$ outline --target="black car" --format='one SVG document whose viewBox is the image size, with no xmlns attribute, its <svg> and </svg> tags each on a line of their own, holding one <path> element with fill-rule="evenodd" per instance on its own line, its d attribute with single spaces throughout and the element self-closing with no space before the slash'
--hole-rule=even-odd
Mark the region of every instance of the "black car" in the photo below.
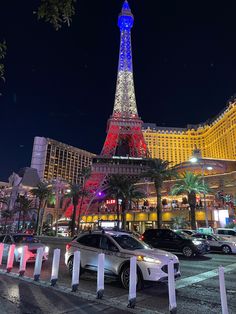
<svg viewBox="0 0 236 314">
<path fill-rule="evenodd" d="M 170 229 L 147 229 L 142 236 L 142 240 L 149 244 L 155 248 L 165 249 L 165 250 L 169 251 L 182 252 L 184 256 L 189 257 L 196 255 L 204 255 L 210 251 L 210 246 L 207 241 L 200 239 L 194 239 L 187 235 L 183 233 L 178 233 Z"/>
</svg>

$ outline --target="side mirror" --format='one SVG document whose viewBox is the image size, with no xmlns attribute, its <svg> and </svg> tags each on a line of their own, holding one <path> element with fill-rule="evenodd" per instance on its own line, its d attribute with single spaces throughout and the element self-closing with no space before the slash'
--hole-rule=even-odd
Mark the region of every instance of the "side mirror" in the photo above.
<svg viewBox="0 0 236 314">
<path fill-rule="evenodd" d="M 110 246 L 110 250 L 113 252 L 119 252 L 119 250 L 115 245 L 111 245 L 113 246 Z"/>
</svg>

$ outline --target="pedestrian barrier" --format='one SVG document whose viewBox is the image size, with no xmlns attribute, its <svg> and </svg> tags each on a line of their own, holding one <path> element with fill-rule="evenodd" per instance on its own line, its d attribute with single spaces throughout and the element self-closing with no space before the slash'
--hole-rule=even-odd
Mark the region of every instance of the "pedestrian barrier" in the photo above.
<svg viewBox="0 0 236 314">
<path fill-rule="evenodd" d="M 2 260 L 4 248 L 4 244 L 2 243 L 0 243 L 0 265 L 2 265 Z"/>
<path fill-rule="evenodd" d="M 136 303 L 136 295 L 137 277 L 137 257 L 135 256 L 130 258 L 130 270 L 129 287 L 128 305 L 127 307 L 132 308 L 134 308 Z"/>
<path fill-rule="evenodd" d="M 9 249 L 7 263 L 7 272 L 11 272 L 13 266 L 15 254 L 15 246 L 16 245 L 12 244 Z"/>
<path fill-rule="evenodd" d="M 51 280 L 51 285 L 54 286 L 55 286 L 56 283 L 58 279 L 59 266 L 60 258 L 60 249 L 56 249 L 54 250 L 53 259 L 52 267 Z"/>
<path fill-rule="evenodd" d="M 177 313 L 176 295 L 175 286 L 174 266 L 174 264 L 173 260 L 170 260 L 168 264 L 168 286 L 169 304 L 169 310 L 171 314 Z"/>
<path fill-rule="evenodd" d="M 127 307 L 134 308 L 136 304 L 137 271 L 137 256 L 130 257 L 130 269 L 129 286 L 128 303 Z M 176 291 L 175 286 L 174 261 L 170 260 L 168 264 L 168 284 L 169 306 L 169 310 L 171 314 L 177 313 Z M 104 272 L 105 256 L 103 252 L 98 255 L 97 287 L 96 298 L 98 299 L 102 299 L 104 292 Z M 218 272 L 219 274 L 220 296 L 221 300 L 222 314 L 229 314 L 228 309 L 224 273 L 224 269 L 221 265 Z M 71 286 L 72 288 L 72 292 L 76 292 L 79 286 L 80 266 L 80 251 L 75 251 L 74 255 Z M 56 285 L 58 278 L 60 256 L 60 249 L 54 249 L 51 276 L 51 287 Z M 38 281 L 41 274 L 42 263 L 44 251 L 44 248 L 40 247 L 37 252 L 34 270 L 34 280 Z M 26 270 L 26 264 L 29 257 L 28 247 L 24 246 L 22 249 L 19 270 L 19 276 L 23 276 Z M 11 272 L 15 256 L 15 246 L 13 243 L 9 248 L 6 268 L 7 272 Z M 2 264 L 2 260 L 4 249 L 4 244 L 0 244 L 0 265 Z"/>
<path fill-rule="evenodd" d="M 26 264 L 28 257 L 28 248 L 27 246 L 23 246 L 21 256 L 19 270 L 19 275 L 22 276 L 24 275 L 26 268 Z"/>
<path fill-rule="evenodd" d="M 80 251 L 75 251 L 74 254 L 73 263 L 72 280 L 72 292 L 76 292 L 78 288 L 79 283 L 80 267 Z"/>
<path fill-rule="evenodd" d="M 43 254 L 43 248 L 41 247 L 37 249 L 36 262 L 35 261 L 34 276 L 34 280 L 37 281 L 38 281 L 40 277 L 42 264 Z"/>
<path fill-rule="evenodd" d="M 225 284 L 224 269 L 221 265 L 219 268 L 219 276 L 220 292 L 221 304 L 222 310 L 222 314 L 226 314 L 230 313 L 228 311 L 227 298 Z"/>
<path fill-rule="evenodd" d="M 104 265 L 105 257 L 104 253 L 100 253 L 99 255 L 98 253 L 98 263 L 97 280 L 97 294 L 96 298 L 98 299 L 102 299 L 104 291 Z"/>
</svg>

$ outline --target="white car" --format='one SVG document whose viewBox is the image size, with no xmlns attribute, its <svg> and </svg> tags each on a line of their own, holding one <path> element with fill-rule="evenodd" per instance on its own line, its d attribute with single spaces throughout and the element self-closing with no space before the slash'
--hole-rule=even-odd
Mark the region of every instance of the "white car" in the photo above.
<svg viewBox="0 0 236 314">
<path fill-rule="evenodd" d="M 194 234 L 193 237 L 207 240 L 208 244 L 209 243 L 211 251 L 220 252 L 227 254 L 236 253 L 236 242 L 229 240 L 231 239 L 226 239 L 220 236 L 216 235 L 211 235 L 196 233 L 198 234 Z"/>
<path fill-rule="evenodd" d="M 143 285 L 143 281 L 168 281 L 168 261 L 173 260 L 174 264 L 175 278 L 180 277 L 180 270 L 178 257 L 171 253 L 161 250 L 152 248 L 132 235 L 128 233 L 116 231 L 95 231 L 81 234 L 66 245 L 65 262 L 70 272 L 72 272 L 73 266 L 73 256 L 75 251 L 78 250 L 81 252 L 81 271 L 87 270 L 96 272 L 98 265 L 98 253 L 105 253 L 105 275 L 119 278 L 124 288 L 128 289 L 129 285 L 130 259 L 131 257 L 136 256 L 137 260 L 137 288 L 140 289 Z"/>
<path fill-rule="evenodd" d="M 15 244 L 14 258 L 14 262 L 20 262 L 21 254 L 22 254 L 23 246 L 27 246 L 28 250 L 27 263 L 34 262 L 35 262 L 37 253 L 37 249 L 41 247 L 44 249 L 43 257 L 43 261 L 47 261 L 49 252 L 49 247 L 43 244 L 36 238 L 32 235 L 24 234 L 5 234 L 7 235 L 2 234 L 1 236 L 0 234 L 0 243 L 4 243 L 3 258 L 3 262 L 7 261 L 9 249 L 11 244 Z"/>
<path fill-rule="evenodd" d="M 215 233 L 220 236 L 229 239 L 227 240 L 236 241 L 236 231 L 235 229 L 223 228 L 219 228 L 217 229 L 216 229 Z"/>
</svg>

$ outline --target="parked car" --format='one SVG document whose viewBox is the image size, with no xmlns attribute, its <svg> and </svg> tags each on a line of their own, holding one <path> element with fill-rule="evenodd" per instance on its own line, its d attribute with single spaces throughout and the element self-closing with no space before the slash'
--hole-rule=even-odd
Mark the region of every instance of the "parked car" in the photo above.
<svg viewBox="0 0 236 314">
<path fill-rule="evenodd" d="M 184 233 L 176 232 L 170 229 L 147 229 L 142 236 L 142 240 L 151 245 L 152 247 L 157 248 L 165 249 L 168 251 L 182 252 L 184 256 L 189 257 L 196 255 L 203 255 L 210 252 L 210 245 L 205 241 L 191 238 L 191 237 Z"/>
<path fill-rule="evenodd" d="M 9 249 L 11 244 L 15 244 L 16 247 L 15 250 L 14 262 L 19 262 L 21 257 L 23 246 L 27 246 L 28 248 L 28 256 L 27 263 L 30 262 L 35 262 L 38 248 L 43 247 L 44 251 L 43 257 L 43 261 L 47 260 L 48 258 L 49 251 L 49 247 L 41 243 L 40 243 L 38 239 L 31 235 L 23 234 L 3 234 L 1 235 L 0 236 L 0 243 L 4 243 L 3 260 L 3 262 L 6 262 L 7 260 Z"/>
<path fill-rule="evenodd" d="M 168 262 L 173 259 L 174 263 L 175 278 L 180 277 L 179 259 L 174 255 L 164 251 L 151 248 L 145 243 L 129 233 L 116 231 L 96 231 L 94 232 L 87 232 L 79 235 L 66 246 L 65 262 L 71 274 L 73 267 L 74 252 L 78 249 L 81 253 L 81 271 L 87 270 L 96 272 L 98 265 L 98 254 L 102 252 L 105 254 L 105 275 L 119 278 L 124 288 L 128 289 L 129 285 L 130 257 L 137 256 L 137 288 L 142 288 L 144 281 L 164 281 L 168 280 Z"/>
<path fill-rule="evenodd" d="M 215 235 L 209 235 L 198 233 L 193 235 L 195 236 L 193 237 L 200 239 L 204 239 L 208 241 L 210 245 L 211 251 L 223 252 L 225 254 L 236 253 L 236 242 L 231 241 L 219 236 Z"/>
<path fill-rule="evenodd" d="M 221 228 L 217 228 L 215 232 L 215 234 L 231 240 L 234 241 L 236 241 L 236 231 L 235 229 Z"/>
</svg>

